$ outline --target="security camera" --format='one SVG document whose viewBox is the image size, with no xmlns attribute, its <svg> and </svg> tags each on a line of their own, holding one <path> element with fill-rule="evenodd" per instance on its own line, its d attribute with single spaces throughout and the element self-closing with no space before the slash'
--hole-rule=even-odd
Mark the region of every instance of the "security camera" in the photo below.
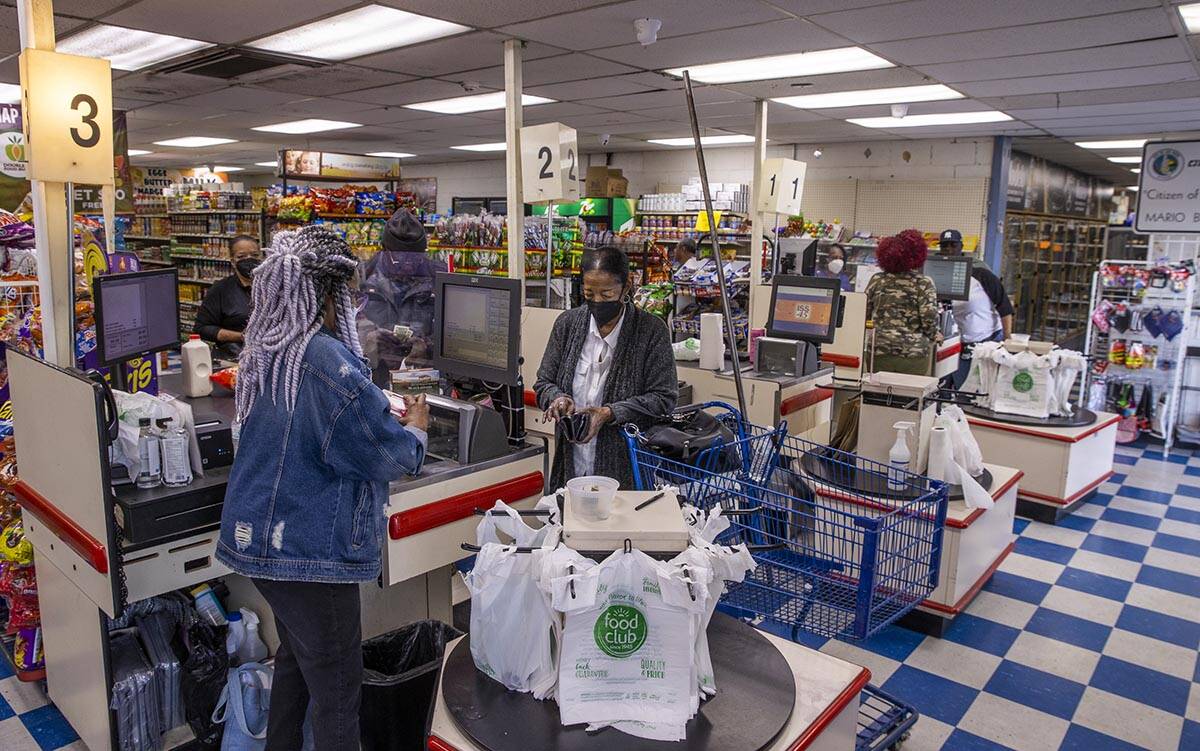
<svg viewBox="0 0 1200 751">
<path fill-rule="evenodd" d="M 908 114 L 909 104 L 900 103 L 900 104 L 891 104 L 891 114 L 893 118 L 902 119 Z"/>
<path fill-rule="evenodd" d="M 824 155 L 822 150 L 818 148 L 813 150 L 812 154 L 814 158 L 819 159 Z"/>
<path fill-rule="evenodd" d="M 611 138 L 611 134 L 603 133 L 599 137 L 600 144 L 606 146 L 609 144 Z"/>
<path fill-rule="evenodd" d="M 637 40 L 641 45 L 646 46 L 650 45 L 656 42 L 658 33 L 662 25 L 661 19 L 643 18 L 634 20 L 634 26 Z"/>
</svg>

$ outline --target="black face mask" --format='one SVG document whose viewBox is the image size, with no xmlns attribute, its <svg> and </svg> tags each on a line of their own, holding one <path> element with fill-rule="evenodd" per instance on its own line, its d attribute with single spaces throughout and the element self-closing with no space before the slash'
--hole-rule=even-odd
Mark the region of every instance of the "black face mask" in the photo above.
<svg viewBox="0 0 1200 751">
<path fill-rule="evenodd" d="M 598 326 L 602 326 L 614 320 L 620 313 L 623 307 L 624 303 L 619 301 L 585 301 L 592 316 L 595 320 Z"/>
<path fill-rule="evenodd" d="M 261 264 L 261 260 L 256 258 L 244 258 L 235 262 L 235 268 L 242 277 L 247 279 L 251 278 L 253 271 Z"/>
</svg>

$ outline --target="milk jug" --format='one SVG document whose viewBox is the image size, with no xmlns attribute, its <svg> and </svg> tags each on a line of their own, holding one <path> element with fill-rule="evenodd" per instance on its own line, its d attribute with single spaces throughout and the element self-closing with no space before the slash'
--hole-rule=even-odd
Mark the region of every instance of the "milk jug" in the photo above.
<svg viewBox="0 0 1200 751">
<path fill-rule="evenodd" d="M 200 397 L 209 395 L 212 391 L 212 384 L 209 378 L 212 372 L 211 352 L 207 344 L 201 341 L 198 334 L 191 334 L 188 341 L 181 347 L 183 391 L 187 397 Z"/>
</svg>

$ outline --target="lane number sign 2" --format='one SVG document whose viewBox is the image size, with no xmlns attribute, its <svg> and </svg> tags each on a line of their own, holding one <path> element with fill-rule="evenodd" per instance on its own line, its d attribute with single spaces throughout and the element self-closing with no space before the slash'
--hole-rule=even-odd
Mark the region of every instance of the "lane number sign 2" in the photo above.
<svg viewBox="0 0 1200 751">
<path fill-rule="evenodd" d="M 521 131 L 522 177 L 524 200 L 528 203 L 560 202 L 573 201 L 579 198 L 579 172 L 577 138 L 576 131 L 559 123 L 549 123 L 541 125 L 524 127 Z"/>
<path fill-rule="evenodd" d="M 108 185 L 114 184 L 111 69 L 107 60 L 70 55 L 27 48 L 21 53 L 20 64 L 29 178 L 48 181 Z"/>
<path fill-rule="evenodd" d="M 758 212 L 790 215 L 800 213 L 806 168 L 806 164 L 793 159 L 774 158 L 764 160 L 761 179 L 756 202 L 756 208 Z"/>
</svg>

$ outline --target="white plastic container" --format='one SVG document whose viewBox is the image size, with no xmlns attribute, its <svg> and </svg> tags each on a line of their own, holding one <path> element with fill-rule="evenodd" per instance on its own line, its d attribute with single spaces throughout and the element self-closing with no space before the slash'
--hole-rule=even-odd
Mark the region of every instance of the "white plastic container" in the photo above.
<svg viewBox="0 0 1200 751">
<path fill-rule="evenodd" d="M 240 612 L 235 611 L 228 614 L 227 619 L 228 625 L 228 629 L 226 641 L 226 648 L 227 656 L 231 665 L 236 664 L 240 664 L 241 660 L 238 659 L 238 652 L 244 642 L 245 636 L 245 625 L 242 620 L 242 616 Z"/>
<path fill-rule="evenodd" d="M 255 612 L 246 608 L 240 608 L 240 614 L 244 624 L 244 635 L 237 651 L 239 663 L 260 662 L 267 658 L 268 652 L 266 645 L 259 636 L 259 618 Z"/>
<path fill-rule="evenodd" d="M 616 479 L 603 476 L 585 476 L 569 480 L 566 485 L 569 502 L 581 517 L 601 521 L 609 518 L 613 509 L 613 501 L 620 484 Z"/>
<path fill-rule="evenodd" d="M 904 421 L 898 421 L 892 427 L 897 430 L 896 440 L 889 453 L 889 463 L 891 467 L 888 474 L 888 489 L 895 491 L 903 491 L 907 486 L 905 473 L 910 470 L 911 454 L 907 442 L 908 432 L 915 427 L 915 423 Z"/>
<path fill-rule="evenodd" d="M 210 624 L 216 626 L 226 625 L 228 621 L 224 610 L 212 589 L 208 584 L 203 584 L 191 590 L 191 594 L 194 599 L 196 608 L 201 617 Z"/>
<path fill-rule="evenodd" d="M 191 334 L 188 341 L 181 348 L 183 391 L 187 397 L 200 397 L 209 395 L 212 391 L 212 384 L 210 378 L 212 371 L 212 364 L 211 351 L 208 345 L 202 341 L 198 334 Z"/>
</svg>

